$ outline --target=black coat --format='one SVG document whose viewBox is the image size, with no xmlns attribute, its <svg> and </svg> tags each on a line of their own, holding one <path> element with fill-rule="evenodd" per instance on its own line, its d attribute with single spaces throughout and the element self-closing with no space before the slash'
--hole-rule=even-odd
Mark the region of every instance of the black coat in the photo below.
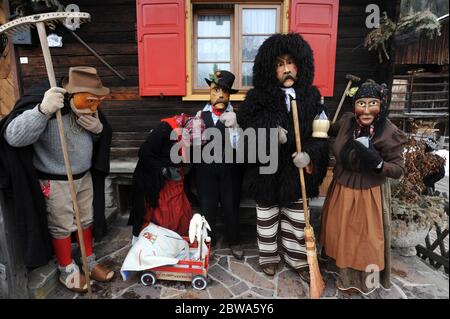
<svg viewBox="0 0 450 319">
<path fill-rule="evenodd" d="M 279 146 L 278 153 L 278 170 L 273 174 L 259 174 L 259 168 L 264 165 L 259 163 L 247 165 L 248 193 L 261 205 L 285 205 L 301 198 L 299 179 L 299 172 L 292 160 L 292 154 L 296 152 L 295 137 L 292 114 L 287 111 L 284 97 L 284 93 L 281 89 L 275 96 L 267 93 L 252 90 L 248 93 L 245 101 L 238 110 L 238 123 L 243 129 L 252 128 L 266 128 L 267 144 L 269 140 L 269 129 L 281 126 L 287 130 L 287 143 Z M 303 95 L 298 102 L 299 121 L 301 136 L 302 151 L 308 153 L 311 159 L 313 170 L 313 174 L 305 174 L 305 182 L 307 190 L 307 197 L 315 197 L 319 195 L 319 187 L 326 175 L 329 157 L 327 139 L 312 138 L 312 122 L 318 112 L 317 101 L 320 97 L 316 88 L 312 88 L 308 95 Z M 297 98 L 300 96 L 297 91 Z"/>
<path fill-rule="evenodd" d="M 139 153 L 139 159 L 133 175 L 132 205 L 128 225 L 133 225 L 133 235 L 138 236 L 142 226 L 146 212 L 146 203 L 154 208 L 158 207 L 159 194 L 164 185 L 164 177 L 162 173 L 162 168 L 171 166 L 176 167 L 177 165 L 172 163 L 170 159 L 170 150 L 176 141 L 170 140 L 172 129 L 168 123 L 164 122 L 160 122 L 156 128 L 152 130 L 146 140 L 140 148 Z"/>
<path fill-rule="evenodd" d="M 281 88 L 276 76 L 275 60 L 283 54 L 291 54 L 298 68 L 298 78 L 293 87 L 296 93 L 302 150 L 309 154 L 313 167 L 313 174 L 305 174 L 305 182 L 307 190 L 307 197 L 314 197 L 319 195 L 319 187 L 326 175 L 329 158 L 327 139 L 312 138 L 312 124 L 315 117 L 321 110 L 319 90 L 312 83 L 314 76 L 314 67 L 312 51 L 307 42 L 300 35 L 292 33 L 286 35 L 276 34 L 267 39 L 260 47 L 256 56 L 253 71 L 253 82 L 254 88 L 248 92 L 245 100 L 239 108 L 237 115 L 237 121 L 242 128 L 266 129 L 267 145 L 269 145 L 270 128 L 282 127 L 288 131 L 286 144 L 280 145 L 278 152 L 278 170 L 273 174 L 259 174 L 260 163 L 247 165 L 248 193 L 261 205 L 285 205 L 301 198 L 299 179 L 299 172 L 292 161 L 292 154 L 296 152 L 295 137 L 292 114 L 287 111 L 284 92 Z"/>
<path fill-rule="evenodd" d="M 40 187 L 37 174 L 32 162 L 33 156 L 33 145 L 18 148 L 10 146 L 4 138 L 4 133 L 7 126 L 13 119 L 25 111 L 34 107 L 42 101 L 43 95 L 33 95 L 24 97 L 18 101 L 10 114 L 0 122 L 0 189 L 5 195 L 7 208 L 4 212 L 14 214 L 16 230 L 23 248 L 24 260 L 27 267 L 34 268 L 47 264 L 52 255 L 50 236 L 48 230 L 47 216 L 45 200 Z M 109 173 L 109 159 L 112 131 L 103 114 L 99 110 L 99 117 L 103 125 L 103 131 L 98 141 L 94 143 L 94 147 L 91 170 L 94 192 L 93 204 L 94 208 L 94 235 L 97 241 L 106 233 L 105 206 L 105 194 L 104 190 L 105 178 Z M 62 112 L 70 112 L 67 102 Z"/>
</svg>

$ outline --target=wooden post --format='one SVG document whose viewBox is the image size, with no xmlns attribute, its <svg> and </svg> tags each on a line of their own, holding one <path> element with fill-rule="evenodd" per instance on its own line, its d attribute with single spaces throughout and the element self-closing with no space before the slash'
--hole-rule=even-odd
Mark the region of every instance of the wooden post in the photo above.
<svg viewBox="0 0 450 319">
<path fill-rule="evenodd" d="M 0 188 L 0 299 L 29 299 L 27 271 L 22 255 L 24 243 L 22 239 L 23 238 L 16 230 L 16 224 L 15 219 L 12 213 L 13 209 L 8 205 L 3 192 Z"/>
<path fill-rule="evenodd" d="M 414 72 L 411 73 L 410 82 L 410 87 L 408 99 L 408 105 L 407 112 L 410 113 L 412 108 L 413 93 L 414 77 Z"/>
<path fill-rule="evenodd" d="M 15 219 L 12 213 L 12 207 L 10 207 L 2 190 L 0 188 L 0 299 L 25 299 L 29 298 L 28 285 L 28 274 L 22 254 L 24 244 L 19 233 L 17 233 Z M 8 92 L 9 93 L 7 105 L 3 105 L 0 116 L 3 110 L 5 115 L 11 110 L 19 96 L 19 88 L 17 84 L 17 74 L 14 47 L 9 37 L 9 56 L 11 64 L 11 72 L 6 80 L 0 80 L 0 90 L 6 88 L 2 81 L 7 82 L 9 86 L 13 85 Z M 0 9 L 3 9 L 4 16 L 0 16 L 0 23 L 6 22 L 9 14 L 9 8 L 8 1 L 4 0 L 0 2 Z M 1 100 L 5 97 L 5 91 L 0 92 Z"/>
</svg>

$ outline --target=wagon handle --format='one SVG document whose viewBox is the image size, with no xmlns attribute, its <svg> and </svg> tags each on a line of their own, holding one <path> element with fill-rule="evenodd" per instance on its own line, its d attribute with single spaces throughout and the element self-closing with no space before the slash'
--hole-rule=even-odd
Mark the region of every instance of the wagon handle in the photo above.
<svg viewBox="0 0 450 319">
<path fill-rule="evenodd" d="M 202 255 L 202 251 L 203 235 L 203 230 L 205 225 L 203 221 L 204 217 L 202 217 L 202 226 L 201 230 L 200 243 L 198 243 L 198 244 L 200 251 L 200 255 L 199 253 L 200 261 L 201 259 L 204 265 L 204 261 Z"/>
</svg>

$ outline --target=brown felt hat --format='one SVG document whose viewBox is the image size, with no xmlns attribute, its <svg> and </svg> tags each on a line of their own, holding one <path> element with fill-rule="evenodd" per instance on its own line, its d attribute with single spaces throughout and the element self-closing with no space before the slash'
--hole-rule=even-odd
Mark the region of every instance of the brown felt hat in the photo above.
<svg viewBox="0 0 450 319">
<path fill-rule="evenodd" d="M 92 67 L 80 66 L 76 67 L 71 67 L 69 70 L 68 82 L 66 77 L 63 82 L 63 87 L 71 94 L 83 92 L 89 92 L 89 93 L 101 96 L 108 95 L 110 92 L 110 88 L 104 87 L 98 74 L 96 69 Z"/>
</svg>

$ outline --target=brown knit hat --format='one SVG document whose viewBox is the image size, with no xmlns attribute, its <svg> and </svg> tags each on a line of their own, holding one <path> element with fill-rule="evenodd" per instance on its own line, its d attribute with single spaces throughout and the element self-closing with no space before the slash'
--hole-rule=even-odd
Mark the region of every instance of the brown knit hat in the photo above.
<svg viewBox="0 0 450 319">
<path fill-rule="evenodd" d="M 80 66 L 75 67 L 71 67 L 69 70 L 68 82 L 66 77 L 63 82 L 63 87 L 71 94 L 75 93 L 86 92 L 101 96 L 108 95 L 110 92 L 110 88 L 104 87 L 98 74 L 96 69 L 92 67 Z"/>
</svg>

